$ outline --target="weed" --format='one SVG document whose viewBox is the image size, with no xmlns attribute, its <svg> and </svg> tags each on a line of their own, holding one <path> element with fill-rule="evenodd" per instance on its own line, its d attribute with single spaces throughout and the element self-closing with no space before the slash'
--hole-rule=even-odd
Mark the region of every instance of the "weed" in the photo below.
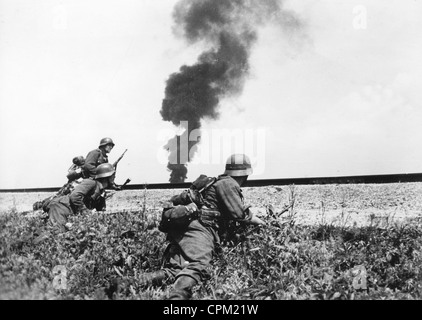
<svg viewBox="0 0 422 320">
<path fill-rule="evenodd" d="M 285 222 L 273 211 L 266 218 L 268 228 L 245 226 L 241 228 L 236 240 L 221 246 L 210 268 L 210 279 L 206 283 L 196 286 L 193 299 L 408 299 L 421 299 L 422 284 L 422 221 L 418 219 L 408 223 L 397 223 L 391 216 L 382 223 L 373 216 L 366 227 L 348 226 L 345 210 L 340 224 L 328 223 L 325 219 L 325 202 L 321 202 L 321 221 L 314 225 L 299 225 L 295 223 L 298 198 L 296 189 L 292 185 L 289 189 L 288 203 L 283 210 L 288 213 Z M 157 230 L 159 211 L 147 208 L 146 203 L 146 190 L 138 210 L 124 210 L 108 213 L 94 212 L 90 215 L 71 216 L 72 229 L 60 234 L 54 234 L 54 230 L 48 228 L 40 217 L 31 217 L 20 215 L 13 210 L 0 216 L 0 299 L 108 299 L 105 291 L 112 277 L 125 278 L 134 283 L 141 273 L 158 270 L 162 263 L 161 258 L 165 248 L 165 235 Z M 134 285 L 114 295 L 114 299 L 162 299 L 168 295 L 169 286 L 140 290 Z M 48 231 L 50 235 L 43 241 L 35 245 L 34 240 L 40 233 L 40 229 Z M 346 191 L 341 203 L 346 204 L 348 200 Z M 59 269 L 66 272 L 57 273 Z"/>
</svg>

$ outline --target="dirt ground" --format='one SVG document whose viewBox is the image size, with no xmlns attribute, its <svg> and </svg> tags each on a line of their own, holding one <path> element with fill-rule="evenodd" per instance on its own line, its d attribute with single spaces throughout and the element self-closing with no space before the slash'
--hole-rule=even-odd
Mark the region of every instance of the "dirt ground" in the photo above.
<svg viewBox="0 0 422 320">
<path fill-rule="evenodd" d="M 246 203 L 252 205 L 256 213 L 260 215 L 265 215 L 267 206 L 272 206 L 274 212 L 278 213 L 294 199 L 294 210 L 296 222 L 300 224 L 313 224 L 321 222 L 333 223 L 341 225 L 367 225 L 371 223 L 381 223 L 386 224 L 394 222 L 406 221 L 410 219 L 422 219 L 422 183 L 396 183 L 392 184 L 359 184 L 335 185 L 272 186 L 247 188 L 242 188 Z M 116 192 L 107 202 L 107 213 L 124 210 L 139 211 L 147 210 L 159 214 L 163 203 L 173 195 L 180 193 L 183 189 L 154 190 L 146 189 L 142 190 L 125 190 Z M 14 212 L 27 216 L 31 216 L 38 213 L 32 210 L 33 203 L 49 196 L 54 193 L 37 193 L 0 193 L 0 214 L 7 212 Z M 281 215 L 279 219 L 288 219 L 291 212 L 287 211 Z"/>
</svg>

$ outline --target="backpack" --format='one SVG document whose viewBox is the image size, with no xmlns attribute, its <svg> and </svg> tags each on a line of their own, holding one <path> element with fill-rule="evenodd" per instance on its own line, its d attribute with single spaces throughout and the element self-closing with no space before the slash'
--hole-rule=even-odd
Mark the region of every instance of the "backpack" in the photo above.
<svg viewBox="0 0 422 320">
<path fill-rule="evenodd" d="M 191 185 L 189 188 L 178 195 L 171 197 L 169 205 L 163 208 L 161 219 L 158 228 L 161 232 L 167 233 L 170 231 L 183 231 L 189 224 L 193 220 L 197 218 L 199 211 L 204 204 L 204 200 L 203 196 L 204 192 L 216 182 L 218 178 L 212 177 L 208 177 L 205 175 L 200 175 Z"/>
</svg>

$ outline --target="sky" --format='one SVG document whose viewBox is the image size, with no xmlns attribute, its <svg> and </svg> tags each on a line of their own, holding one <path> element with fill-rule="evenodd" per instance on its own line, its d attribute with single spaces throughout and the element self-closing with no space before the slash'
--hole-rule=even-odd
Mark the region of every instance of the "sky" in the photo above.
<svg viewBox="0 0 422 320">
<path fill-rule="evenodd" d="M 226 158 L 233 152 L 248 152 L 254 167 L 254 173 L 249 179 L 265 179 L 411 173 L 422 172 L 422 150 L 420 146 L 422 113 L 420 84 L 422 77 L 422 2 L 410 0 L 338 0 L 315 0 L 291 1 L 285 0 L 282 7 L 300 19 L 301 27 L 295 31 L 275 22 L 257 27 L 258 36 L 249 56 L 250 69 L 241 94 L 221 99 L 218 119 L 203 119 L 201 140 L 198 153 L 188 167 L 187 181 L 193 181 L 199 174 L 216 175 L 223 173 Z M 116 143 L 108 158 L 113 163 L 123 151 L 128 150 L 118 166 L 116 182 L 122 184 L 128 177 L 135 184 L 168 182 L 167 153 L 163 147 L 177 130 L 173 124 L 162 119 L 160 111 L 167 79 L 183 65 L 193 65 L 209 43 L 190 43 L 181 36 L 172 14 L 177 0 L 90 0 L 0 0 L 0 189 L 54 187 L 63 185 L 73 157 L 86 154 L 96 148 L 103 137 L 111 137 Z"/>
</svg>

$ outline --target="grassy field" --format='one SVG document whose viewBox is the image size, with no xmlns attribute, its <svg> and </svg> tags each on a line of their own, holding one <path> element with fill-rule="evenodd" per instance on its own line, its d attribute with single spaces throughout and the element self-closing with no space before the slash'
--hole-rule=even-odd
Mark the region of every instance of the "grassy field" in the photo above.
<svg viewBox="0 0 422 320">
<path fill-rule="evenodd" d="M 421 299 L 422 291 L 422 237 L 422 183 L 403 183 L 398 184 L 287 186 L 274 186 L 243 189 L 246 202 L 256 207 L 256 211 L 269 225 L 264 229 L 240 227 L 236 236 L 224 243 L 210 269 L 211 279 L 195 287 L 193 299 L 263 299 L 285 300 L 299 299 Z M 40 211 L 32 212 L 32 203 L 49 195 L 44 193 L 0 193 L 0 299 L 165 299 L 171 286 L 141 290 L 133 284 L 110 296 L 106 289 L 112 277 L 136 278 L 139 273 L 160 269 L 162 251 L 166 248 L 165 235 L 156 229 L 163 202 L 182 190 L 146 190 L 121 191 L 114 194 L 108 202 L 107 212 L 94 212 L 89 215 L 71 217 L 72 230 L 53 236 L 38 244 L 33 243 L 39 229 L 45 226 L 45 215 Z"/>
</svg>

